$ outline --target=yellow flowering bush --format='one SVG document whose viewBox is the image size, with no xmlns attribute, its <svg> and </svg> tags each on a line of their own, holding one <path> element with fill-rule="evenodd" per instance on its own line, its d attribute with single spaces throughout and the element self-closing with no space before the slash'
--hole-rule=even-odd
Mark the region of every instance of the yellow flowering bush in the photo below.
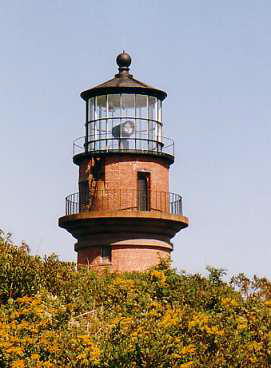
<svg viewBox="0 0 271 368">
<path fill-rule="evenodd" d="M 190 275 L 172 270 L 167 262 L 163 261 L 160 265 L 146 272 L 137 273 L 115 274 L 107 271 L 97 274 L 86 268 L 76 269 L 74 264 L 59 261 L 55 255 L 45 258 L 35 257 L 11 244 L 0 241 L 0 368 L 63 368 L 67 367 L 86 368 L 259 368 L 271 367 L 271 285 L 268 279 L 255 277 L 251 280 L 242 274 L 236 276 L 229 282 L 223 281 L 224 270 L 209 268 L 209 277 L 204 277 L 198 274 Z"/>
</svg>

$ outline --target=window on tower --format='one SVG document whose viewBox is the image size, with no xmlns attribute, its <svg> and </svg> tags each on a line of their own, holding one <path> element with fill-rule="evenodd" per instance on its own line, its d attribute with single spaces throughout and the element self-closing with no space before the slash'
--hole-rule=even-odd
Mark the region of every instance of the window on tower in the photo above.
<svg viewBox="0 0 271 368">
<path fill-rule="evenodd" d="M 103 263 L 111 263 L 112 253 L 112 247 L 107 245 L 106 246 L 102 246 L 101 249 L 101 259 Z"/>
<path fill-rule="evenodd" d="M 150 173 L 148 172 L 138 172 L 137 178 L 138 194 L 138 204 L 137 206 L 139 211 L 149 211 L 150 209 Z"/>
</svg>

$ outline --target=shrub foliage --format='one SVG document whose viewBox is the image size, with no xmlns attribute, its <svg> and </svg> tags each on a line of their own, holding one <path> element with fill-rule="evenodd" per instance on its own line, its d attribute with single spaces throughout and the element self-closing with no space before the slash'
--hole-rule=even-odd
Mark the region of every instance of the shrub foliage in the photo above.
<svg viewBox="0 0 271 368">
<path fill-rule="evenodd" d="M 143 273 L 116 274 L 108 272 L 96 273 L 88 269 L 76 270 L 75 264 L 59 261 L 55 255 L 44 258 L 29 255 L 25 250 L 2 240 L 0 246 L 0 367 L 5 368 L 41 367 L 112 368 L 152 368 L 231 368 L 256 367 L 263 368 L 271 366 L 271 284 L 267 279 L 255 277 L 251 280 L 242 274 L 232 278 L 231 282 L 223 282 L 224 270 L 209 268 L 209 277 L 204 277 L 198 274 L 190 275 L 173 271 L 165 261 L 155 268 Z"/>
</svg>

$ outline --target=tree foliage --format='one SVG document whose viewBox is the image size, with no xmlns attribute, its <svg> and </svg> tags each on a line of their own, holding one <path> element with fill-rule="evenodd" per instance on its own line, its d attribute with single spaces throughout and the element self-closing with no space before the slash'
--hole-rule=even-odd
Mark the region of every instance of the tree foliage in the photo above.
<svg viewBox="0 0 271 368">
<path fill-rule="evenodd" d="M 2 239 L 0 245 L 0 368 L 44 367 L 111 368 L 152 368 L 231 368 L 256 367 L 263 368 L 271 366 L 271 284 L 267 279 L 255 277 L 251 280 L 243 274 L 238 275 L 229 282 L 223 281 L 224 270 L 209 268 L 209 277 L 196 274 L 176 273 L 165 260 L 158 266 L 146 272 L 118 274 L 108 272 L 96 273 L 88 269 L 76 269 L 76 264 L 59 261 L 55 255 L 43 258 L 29 255 L 26 251 Z"/>
</svg>

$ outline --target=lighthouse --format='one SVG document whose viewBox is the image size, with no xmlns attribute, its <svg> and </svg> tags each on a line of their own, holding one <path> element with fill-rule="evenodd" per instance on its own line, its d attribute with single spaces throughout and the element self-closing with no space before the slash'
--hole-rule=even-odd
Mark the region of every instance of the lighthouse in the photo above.
<svg viewBox="0 0 271 368">
<path fill-rule="evenodd" d="M 117 58 L 118 72 L 113 79 L 82 92 L 80 97 L 84 100 L 86 109 L 85 135 L 75 140 L 73 144 L 73 161 L 79 168 L 79 191 L 66 197 L 66 214 L 59 218 L 59 226 L 66 229 L 77 240 L 75 247 L 78 265 L 86 265 L 96 270 L 107 268 L 113 271 L 123 272 L 128 271 L 143 271 L 159 263 L 162 258 L 169 257 L 173 249 L 172 239 L 178 231 L 188 226 L 188 218 L 183 215 L 182 206 L 182 197 L 178 194 L 171 193 L 169 187 L 169 170 L 174 161 L 174 140 L 165 137 L 165 126 L 162 111 L 163 102 L 167 96 L 165 92 L 137 80 L 130 73 L 131 58 L 124 50 Z"/>
</svg>

